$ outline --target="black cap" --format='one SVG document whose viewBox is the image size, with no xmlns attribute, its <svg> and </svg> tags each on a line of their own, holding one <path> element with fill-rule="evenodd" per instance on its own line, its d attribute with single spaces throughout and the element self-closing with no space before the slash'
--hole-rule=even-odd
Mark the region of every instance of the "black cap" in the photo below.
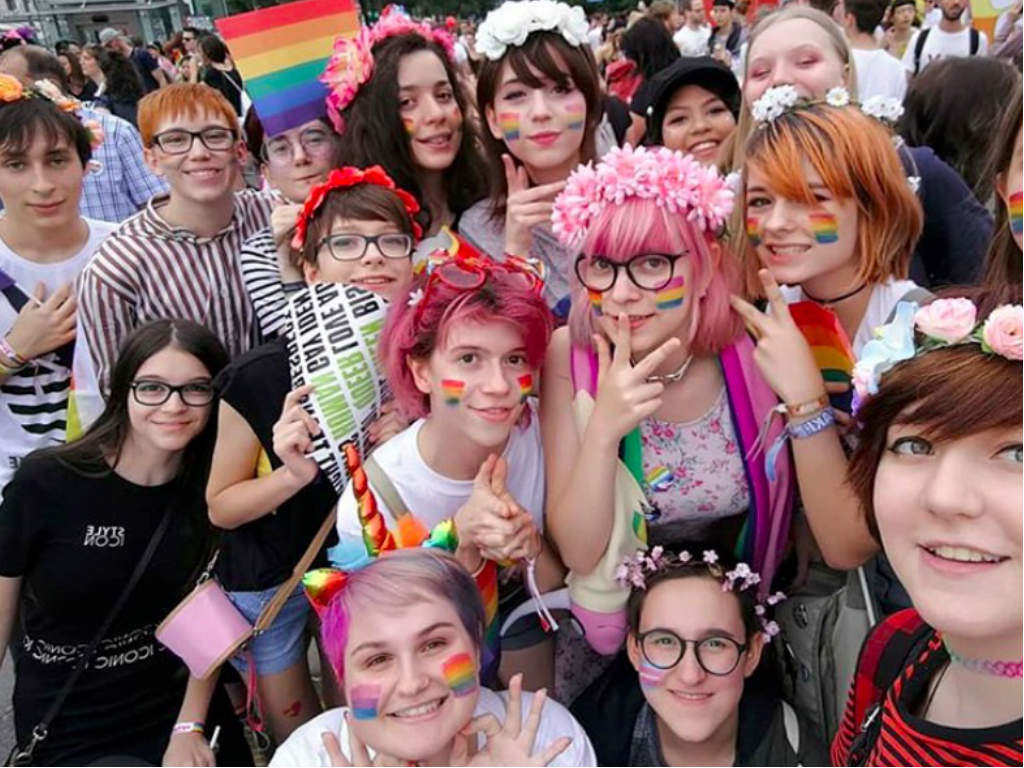
<svg viewBox="0 0 1024 768">
<path fill-rule="evenodd" d="M 648 104 L 645 111 L 647 123 L 648 144 L 656 145 L 661 143 L 661 126 L 669 101 L 678 89 L 686 85 L 697 85 L 720 97 L 734 117 L 738 117 L 741 98 L 739 83 L 731 70 L 720 62 L 708 56 L 696 57 L 683 57 L 659 72 L 650 82 Z"/>
</svg>

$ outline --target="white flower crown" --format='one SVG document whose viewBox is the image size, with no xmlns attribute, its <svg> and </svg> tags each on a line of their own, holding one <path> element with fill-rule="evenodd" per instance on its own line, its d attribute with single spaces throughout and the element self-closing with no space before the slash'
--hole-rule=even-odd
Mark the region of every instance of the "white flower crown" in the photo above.
<svg viewBox="0 0 1024 768">
<path fill-rule="evenodd" d="M 587 43 L 588 25 L 583 8 L 552 0 L 509 0 L 496 9 L 489 12 L 476 34 L 476 51 L 490 60 L 497 60 L 504 56 L 509 46 L 517 47 L 523 45 L 530 34 L 536 31 L 556 31 L 573 47 L 578 47 Z"/>
<path fill-rule="evenodd" d="M 802 98 L 794 85 L 780 85 L 768 89 L 751 106 L 751 115 L 758 126 L 764 126 L 773 122 L 782 115 L 818 104 L 825 104 L 838 108 L 852 105 L 859 108 L 861 112 L 891 126 L 897 122 L 902 115 L 904 110 L 899 100 L 883 96 L 873 96 L 860 103 L 854 102 L 844 87 L 834 87 L 826 93 L 824 99 L 815 100 Z"/>
</svg>

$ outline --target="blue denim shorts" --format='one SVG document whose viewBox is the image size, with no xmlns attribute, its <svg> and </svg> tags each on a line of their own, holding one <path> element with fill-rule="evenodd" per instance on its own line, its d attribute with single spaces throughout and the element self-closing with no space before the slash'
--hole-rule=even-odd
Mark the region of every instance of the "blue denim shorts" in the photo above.
<svg viewBox="0 0 1024 768">
<path fill-rule="evenodd" d="M 266 631 L 250 640 L 249 647 L 257 676 L 267 676 L 281 672 L 305 658 L 308 641 L 307 627 L 310 607 L 300 584 L 286 602 L 274 621 Z M 276 593 L 277 587 L 259 591 L 236 591 L 227 593 L 231 601 L 250 622 L 255 623 L 260 614 Z M 230 663 L 244 678 L 248 671 L 247 655 L 240 654 L 231 658 Z"/>
</svg>

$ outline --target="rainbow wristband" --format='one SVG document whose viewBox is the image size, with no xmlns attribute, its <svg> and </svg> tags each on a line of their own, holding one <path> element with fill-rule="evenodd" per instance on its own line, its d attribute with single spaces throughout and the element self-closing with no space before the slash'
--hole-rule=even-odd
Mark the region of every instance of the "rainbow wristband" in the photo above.
<svg viewBox="0 0 1024 768">
<path fill-rule="evenodd" d="M 194 733 L 205 734 L 205 724 L 200 721 L 183 721 L 175 724 L 172 728 L 172 734 L 179 734 Z"/>
</svg>

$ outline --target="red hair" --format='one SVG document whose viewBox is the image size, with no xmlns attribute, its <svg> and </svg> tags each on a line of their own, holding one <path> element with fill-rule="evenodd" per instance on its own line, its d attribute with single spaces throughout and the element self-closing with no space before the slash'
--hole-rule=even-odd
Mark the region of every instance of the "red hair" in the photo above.
<svg viewBox="0 0 1024 768">
<path fill-rule="evenodd" d="M 204 115 L 220 119 L 228 126 L 238 131 L 238 118 L 232 106 L 220 92 L 204 84 L 176 83 L 161 88 L 147 95 L 139 101 L 137 118 L 138 126 L 143 145 L 148 147 L 153 145 L 153 138 L 163 122 L 168 119 L 184 118 L 193 119 Z"/>
</svg>

